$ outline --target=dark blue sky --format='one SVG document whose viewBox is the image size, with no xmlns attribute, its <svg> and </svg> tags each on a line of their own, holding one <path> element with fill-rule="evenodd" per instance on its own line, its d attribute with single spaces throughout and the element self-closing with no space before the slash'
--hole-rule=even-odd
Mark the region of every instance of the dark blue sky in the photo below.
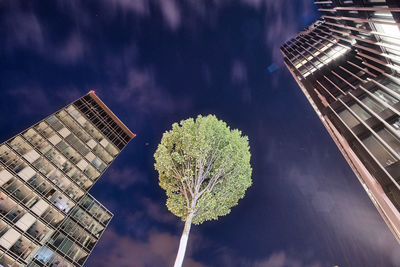
<svg viewBox="0 0 400 267">
<path fill-rule="evenodd" d="M 310 266 L 400 266 L 400 248 L 288 71 L 282 64 L 279 46 L 319 16 L 311 0 L 88 0 L 84 1 L 70 0 L 0 0 L 0 108 L 0 140 L 7 139 L 92 89 L 138 136 L 130 143 L 90 192 L 116 215 L 86 264 L 90 266 L 172 266 L 183 224 L 166 210 L 164 193 L 158 186 L 157 175 L 153 167 L 153 154 L 162 134 L 173 122 L 200 114 L 212 113 L 249 136 L 252 155 L 253 185 L 232 212 L 219 220 L 192 227 L 187 254 L 184 266 L 253 266 L 257 267 Z"/>
</svg>

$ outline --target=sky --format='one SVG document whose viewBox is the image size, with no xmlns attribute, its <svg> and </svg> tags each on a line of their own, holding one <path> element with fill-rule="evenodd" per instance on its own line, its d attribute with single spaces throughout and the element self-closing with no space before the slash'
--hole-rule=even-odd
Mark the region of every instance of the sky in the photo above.
<svg viewBox="0 0 400 267">
<path fill-rule="evenodd" d="M 0 138 L 4 141 L 88 92 L 92 89 L 137 136 L 128 145 L 89 192 L 114 213 L 114 217 L 86 263 L 88 267 L 118 266 L 153 267 L 173 265 L 184 223 L 167 211 L 165 194 L 158 184 L 153 155 L 164 131 L 169 130 L 173 122 L 203 114 L 213 114 L 249 136 L 253 184 L 230 214 L 219 219 L 192 227 L 184 263 L 185 267 L 224 266 L 285 267 L 322 266 L 400 266 L 400 247 L 309 104 L 282 61 L 279 46 L 320 16 L 311 0 L 33 0 L 0 0 Z"/>
</svg>

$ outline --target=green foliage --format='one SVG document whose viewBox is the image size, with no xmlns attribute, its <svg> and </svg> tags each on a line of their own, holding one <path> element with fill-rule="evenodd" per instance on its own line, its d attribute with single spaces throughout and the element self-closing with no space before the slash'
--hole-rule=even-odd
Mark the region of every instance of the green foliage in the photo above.
<svg viewBox="0 0 400 267">
<path fill-rule="evenodd" d="M 172 125 L 172 130 L 165 132 L 159 145 L 154 155 L 155 159 L 155 168 L 159 174 L 159 184 L 167 193 L 167 207 L 174 214 L 184 221 L 190 213 L 194 214 L 193 223 L 199 224 L 207 220 L 217 219 L 221 216 L 228 214 L 233 206 L 237 205 L 239 199 L 243 198 L 246 190 L 251 184 L 251 173 L 249 145 L 247 136 L 243 136 L 240 130 L 232 130 L 224 122 L 219 120 L 213 115 L 204 116 L 199 115 L 195 120 L 191 118 Z"/>
</svg>

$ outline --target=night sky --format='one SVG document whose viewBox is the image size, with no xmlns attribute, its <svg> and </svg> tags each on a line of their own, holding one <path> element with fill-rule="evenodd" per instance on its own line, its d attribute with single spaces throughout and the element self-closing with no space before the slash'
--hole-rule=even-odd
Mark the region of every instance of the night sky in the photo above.
<svg viewBox="0 0 400 267">
<path fill-rule="evenodd" d="M 137 136 L 129 144 L 92 189 L 90 193 L 116 215 L 86 263 L 87 267 L 118 266 L 172 266 L 176 254 L 183 223 L 167 211 L 165 194 L 158 184 L 153 155 L 164 131 L 170 129 L 172 123 L 199 114 L 214 114 L 234 128 L 240 128 L 250 139 L 253 184 L 230 214 L 218 220 L 192 227 L 184 266 L 253 266 L 257 267 L 306 266 L 400 266 L 400 248 L 291 75 L 282 62 L 279 46 L 319 17 L 312 0 L 77 0 L 0 0 L 0 138 L 4 141 L 93 89 L 96 93 Z"/>
</svg>

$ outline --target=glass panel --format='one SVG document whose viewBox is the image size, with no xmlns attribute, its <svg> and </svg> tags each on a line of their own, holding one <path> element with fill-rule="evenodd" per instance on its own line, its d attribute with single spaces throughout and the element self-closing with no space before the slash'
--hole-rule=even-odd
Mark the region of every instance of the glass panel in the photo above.
<svg viewBox="0 0 400 267">
<path fill-rule="evenodd" d="M 355 103 L 350 106 L 350 107 L 354 112 L 359 117 L 363 120 L 366 120 L 370 118 L 372 116 L 360 106 L 357 104 Z"/>
<path fill-rule="evenodd" d="M 378 103 L 370 97 L 369 96 L 365 96 L 361 101 L 368 107 L 373 111 L 377 113 L 379 113 L 383 111 L 384 109 L 384 107 L 383 107 Z"/>
<path fill-rule="evenodd" d="M 381 90 L 380 91 L 379 89 L 375 91 L 374 94 L 379 97 L 379 98 L 385 102 L 390 105 L 393 105 L 397 103 L 398 101 L 398 100 L 386 93 Z"/>
<path fill-rule="evenodd" d="M 346 109 L 338 113 L 339 117 L 343 120 L 348 127 L 351 128 L 359 124 L 359 121 Z"/>
<path fill-rule="evenodd" d="M 389 146 L 399 154 L 400 152 L 400 143 L 398 139 L 391 133 L 385 128 L 384 129 L 377 131 L 377 133 Z"/>
<path fill-rule="evenodd" d="M 383 166 L 387 166 L 393 164 L 396 160 L 379 142 L 373 135 L 370 135 L 370 136 L 361 141 L 364 143 L 364 144 L 368 149 L 377 159 Z"/>
</svg>

